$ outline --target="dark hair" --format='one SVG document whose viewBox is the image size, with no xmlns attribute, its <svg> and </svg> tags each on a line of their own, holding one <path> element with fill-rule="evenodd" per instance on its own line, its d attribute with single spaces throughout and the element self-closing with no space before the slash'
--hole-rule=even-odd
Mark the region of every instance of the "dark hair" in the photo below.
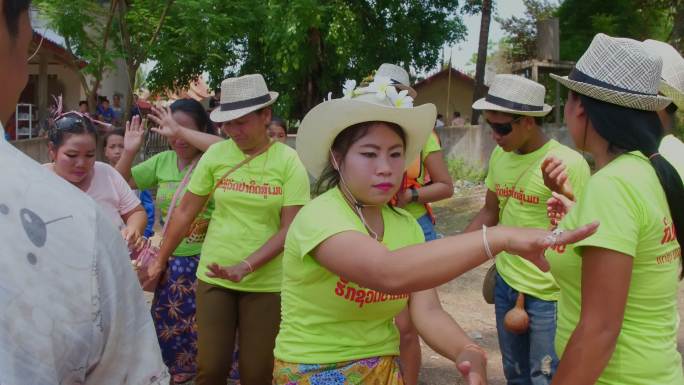
<svg viewBox="0 0 684 385">
<path fill-rule="evenodd" d="M 125 130 L 120 128 L 119 128 L 108 131 L 103 138 L 103 147 L 106 148 L 108 144 L 108 139 L 112 136 L 118 136 L 125 137 Z"/>
<path fill-rule="evenodd" d="M 97 140 L 97 131 L 94 125 L 90 119 L 72 111 L 66 113 L 54 121 L 49 129 L 48 136 L 49 141 L 55 148 L 59 148 L 64 142 L 67 136 L 67 135 L 84 134 L 90 134 Z"/>
<path fill-rule="evenodd" d="M 19 24 L 19 20 L 23 13 L 28 11 L 31 1 L 29 0 L 3 0 L 3 13 L 5 21 L 9 35 L 12 40 L 16 39 L 18 32 Z"/>
<path fill-rule="evenodd" d="M 665 133 L 669 133 L 676 132 L 678 128 L 678 120 L 676 114 L 678 110 L 678 106 L 674 103 L 670 103 L 665 109 L 666 114 L 668 115 L 670 119 L 669 132 L 663 132 Z"/>
<path fill-rule="evenodd" d="M 460 112 L 456 111 L 454 111 L 453 116 L 458 117 L 462 116 L 461 115 Z"/>
<path fill-rule="evenodd" d="M 277 116 L 273 116 L 269 125 L 272 124 L 282 127 L 284 130 L 286 134 L 288 130 L 286 121 L 281 118 Z"/>
<path fill-rule="evenodd" d="M 444 116 L 442 114 L 437 114 L 437 119 L 440 119 Z"/>
<path fill-rule="evenodd" d="M 82 100 L 80 101 L 79 102 L 79 106 L 86 104 L 84 105 L 89 106 L 89 104 L 87 100 Z"/>
<path fill-rule="evenodd" d="M 514 120 L 527 117 L 530 117 L 534 118 L 535 124 L 540 127 L 543 125 L 544 121 L 544 117 L 536 117 L 527 115 L 515 114 L 506 112 L 498 111 L 494 111 L 508 116 L 511 116 Z"/>
<path fill-rule="evenodd" d="M 680 245 L 684 245 L 684 186 L 681 178 L 677 171 L 665 158 L 658 154 L 658 150 L 663 134 L 663 128 L 656 112 L 633 109 L 605 102 L 581 94 L 577 94 L 594 128 L 601 137 L 608 141 L 610 151 L 616 154 L 637 150 L 649 158 L 664 191 L 677 234 L 677 239 Z"/>
<path fill-rule="evenodd" d="M 170 108 L 172 112 L 182 112 L 188 114 L 193 120 L 199 131 L 206 133 L 214 134 L 213 125 L 206 111 L 201 103 L 193 99 L 186 98 L 177 100 L 171 104 Z"/>
<path fill-rule="evenodd" d="M 346 156 L 351 146 L 366 135 L 371 126 L 380 123 L 388 125 L 402 140 L 405 147 L 406 143 L 406 137 L 404 131 L 398 124 L 387 122 L 375 121 L 358 123 L 348 127 L 338 134 L 333 142 L 331 148 L 333 152 L 339 154 L 343 158 Z M 333 168 L 329 161 L 316 183 L 314 190 L 315 194 L 320 194 L 333 188 L 338 186 L 340 181 L 340 175 L 338 171 Z"/>
<path fill-rule="evenodd" d="M 540 127 L 543 125 L 544 121 L 544 117 L 535 117 L 527 115 L 513 114 L 510 115 L 515 119 L 527 117 L 531 117 L 534 118 L 535 124 Z"/>
</svg>

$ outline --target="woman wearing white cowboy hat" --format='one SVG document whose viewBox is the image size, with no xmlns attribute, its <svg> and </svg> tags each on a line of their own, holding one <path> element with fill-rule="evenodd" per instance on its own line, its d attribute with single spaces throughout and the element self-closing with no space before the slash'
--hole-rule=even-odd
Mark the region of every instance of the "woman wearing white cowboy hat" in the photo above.
<svg viewBox="0 0 684 385">
<path fill-rule="evenodd" d="M 392 319 L 409 304 L 412 318 L 424 340 L 436 350 L 457 364 L 469 385 L 486 383 L 484 350 L 473 343 L 441 307 L 434 288 L 473 268 L 504 249 L 524 255 L 543 266 L 542 250 L 549 246 L 584 238 L 595 230 L 595 224 L 561 234 L 531 229 L 495 228 L 478 232 L 424 243 L 423 231 L 410 214 L 388 204 L 398 189 L 405 169 L 418 155 L 432 129 L 436 113 L 434 105 L 428 104 L 413 108 L 411 98 L 385 83 L 373 81 L 367 88 L 345 90 L 345 98 L 327 101 L 313 108 L 303 119 L 297 138 L 297 150 L 305 166 L 324 192 L 302 209 L 291 225 L 286 241 L 283 263 L 282 322 L 275 349 L 274 384 L 353 383 L 392 385 L 403 384 L 398 361 L 399 336 Z"/>
<path fill-rule="evenodd" d="M 453 194 L 453 182 L 443 157 L 438 135 L 433 131 L 429 136 L 419 155 L 407 169 L 398 192 L 394 201 L 396 206 L 402 208 L 411 214 L 421 226 L 426 241 L 431 241 L 437 239 L 437 234 L 434 225 L 434 218 L 430 203 L 450 198 Z M 406 309 L 395 320 L 400 333 L 400 355 L 404 377 L 406 385 L 417 385 L 418 378 L 421 362 L 421 349 L 417 332 Z M 376 78 L 384 77 L 390 79 L 391 83 L 399 90 L 407 90 L 408 95 L 414 98 L 418 95 L 411 87 L 408 73 L 402 68 L 396 65 L 385 63 L 380 66 L 375 75 Z"/>
<path fill-rule="evenodd" d="M 641 42 L 598 34 L 568 77 L 551 76 L 570 89 L 565 109 L 565 120 L 575 144 L 593 156 L 597 170 L 571 210 L 555 197 L 549 203 L 550 209 L 565 215 L 558 228 L 571 228 L 598 218 L 602 224 L 595 235 L 567 247 L 559 247 L 547 252 L 552 272 L 560 287 L 556 347 L 561 359 L 553 384 L 625 384 L 684 384 L 681 356 L 677 351 L 677 331 L 678 327 L 677 294 L 681 264 L 681 244 L 684 240 L 684 186 L 674 167 L 657 152 L 663 129 L 656 113 L 672 101 L 658 94 L 662 63 L 659 57 L 649 52 Z"/>
<path fill-rule="evenodd" d="M 151 281 L 158 280 L 165 261 L 183 238 L 194 219 L 212 195 L 215 203 L 202 248 L 197 274 L 198 279 L 197 294 L 198 367 L 197 384 L 225 384 L 229 373 L 236 330 L 239 325 L 240 353 L 239 362 L 240 380 L 243 385 L 263 385 L 271 382 L 274 342 L 280 321 L 281 252 L 289 224 L 299 210 L 309 199 L 309 182 L 306 172 L 295 151 L 286 145 L 268 140 L 267 126 L 271 119 L 271 105 L 276 101 L 278 93 L 269 91 L 261 75 L 246 75 L 238 78 L 228 78 L 222 82 L 220 106 L 211 113 L 211 119 L 222 124 L 221 128 L 231 139 L 210 146 L 198 163 L 180 204 L 173 214 L 167 229 L 166 237 L 159 252 L 159 264 L 150 270 Z"/>
<path fill-rule="evenodd" d="M 492 136 L 497 145 L 490 158 L 485 183 L 488 189 L 484 206 L 465 231 L 479 230 L 484 225 L 492 226 L 497 224 L 513 226 L 546 228 L 550 225 L 545 204 L 554 190 L 570 194 L 568 184 L 579 190 L 589 178 L 590 172 L 586 160 L 577 152 L 546 136 L 542 129 L 542 118 L 552 110 L 545 102 L 545 86 L 517 75 L 501 74 L 495 76 L 487 95 L 473 104 L 473 109 L 484 110 L 485 121 L 492 131 Z M 525 384 L 542 385 L 550 383 L 558 363 L 558 358 L 553 348 L 556 326 L 556 312 L 559 289 L 549 272 L 543 272 L 516 255 L 504 252 L 497 257 L 495 274 L 488 274 L 491 279 L 486 281 L 488 301 L 495 305 L 497 333 L 504 371 L 508 384 Z M 547 186 L 542 175 L 542 169 L 551 157 L 565 162 L 569 183 L 561 183 L 556 186 Z M 504 321 L 507 313 L 516 306 L 520 297 L 530 318 L 530 327 L 526 330 L 508 330 Z"/>
<path fill-rule="evenodd" d="M 659 89 L 662 94 L 672 99 L 673 102 L 664 109 L 657 111 L 664 129 L 665 135 L 662 140 L 658 151 L 676 168 L 680 176 L 684 178 L 684 143 L 672 134 L 677 124 L 676 112 L 680 108 L 684 108 L 684 59 L 678 51 L 673 47 L 666 43 L 654 40 L 647 40 L 643 42 L 649 50 L 661 56 L 663 62 L 663 66 L 660 85 Z"/>
</svg>

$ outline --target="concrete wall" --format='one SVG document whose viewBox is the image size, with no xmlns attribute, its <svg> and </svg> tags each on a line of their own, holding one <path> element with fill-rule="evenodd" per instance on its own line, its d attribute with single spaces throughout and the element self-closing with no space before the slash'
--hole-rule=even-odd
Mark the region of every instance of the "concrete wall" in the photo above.
<svg viewBox="0 0 684 385">
<path fill-rule="evenodd" d="M 47 145 L 47 138 L 37 138 L 33 139 L 27 139 L 9 142 L 13 145 L 18 149 L 39 163 L 47 163 L 51 161 L 48 154 Z"/>
<path fill-rule="evenodd" d="M 445 127 L 436 129 L 442 143 L 443 151 L 445 158 L 461 158 L 474 166 L 487 167 L 490 156 L 496 145 L 491 136 L 491 131 L 488 129 L 482 129 L 481 126 L 473 126 L 467 125 L 464 127 Z M 547 136 L 554 139 L 572 148 L 575 148 L 568 131 L 564 126 L 550 125 L 544 125 L 543 129 Z"/>
</svg>

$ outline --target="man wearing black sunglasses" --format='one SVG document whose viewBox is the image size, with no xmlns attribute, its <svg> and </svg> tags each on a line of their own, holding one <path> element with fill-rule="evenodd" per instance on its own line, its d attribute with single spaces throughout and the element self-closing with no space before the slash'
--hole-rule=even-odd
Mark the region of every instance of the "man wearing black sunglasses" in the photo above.
<svg viewBox="0 0 684 385">
<path fill-rule="evenodd" d="M 548 228 L 550 224 L 546 209 L 546 202 L 551 196 L 551 190 L 545 185 L 541 170 L 542 164 L 547 157 L 552 156 L 563 162 L 571 186 L 578 190 L 589 178 L 589 168 L 582 155 L 554 140 L 549 140 L 542 130 L 543 117 L 551 111 L 551 107 L 544 104 L 545 88 L 536 82 L 514 75 L 497 75 L 493 81 L 486 97 L 475 102 L 472 108 L 484 111 L 485 128 L 489 127 L 497 146 L 492 153 L 485 183 L 488 189 L 484 206 L 465 231 L 479 230 L 483 225 L 492 226 L 499 224 L 524 227 Z M 487 287 L 493 287 L 493 293 L 486 294 L 494 301 L 499 342 L 507 384 L 546 385 L 550 383 L 558 362 L 554 349 L 554 342 L 556 326 L 556 303 L 559 293 L 558 287 L 550 274 L 541 271 L 518 256 L 502 252 L 496 258 L 496 273 L 487 275 L 496 281 Z M 526 330 L 511 331 L 504 327 L 505 314 L 514 307 L 520 295 L 530 319 L 530 327 Z M 570 190 L 568 185 L 552 188 L 561 194 Z"/>
<path fill-rule="evenodd" d="M 0 297 L 0 384 L 168 384 L 169 378 L 162 360 L 150 314 L 128 256 L 128 250 L 119 233 L 92 200 L 16 149 L 0 136 L 0 162 L 3 166 L 0 178 Z M 0 134 L 5 134 L 2 125 L 10 119 L 20 94 L 28 81 L 28 52 L 33 33 L 29 17 L 30 0 L 0 0 L 0 84 L 4 85 L 0 97 Z"/>
</svg>

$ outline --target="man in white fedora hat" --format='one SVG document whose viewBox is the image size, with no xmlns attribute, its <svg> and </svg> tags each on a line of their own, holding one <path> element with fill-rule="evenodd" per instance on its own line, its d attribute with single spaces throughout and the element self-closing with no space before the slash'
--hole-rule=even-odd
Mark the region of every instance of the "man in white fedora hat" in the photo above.
<svg viewBox="0 0 684 385">
<path fill-rule="evenodd" d="M 437 236 L 434 226 L 435 220 L 430 203 L 450 198 L 453 194 L 453 182 L 444 159 L 438 136 L 433 130 L 424 145 L 419 156 L 407 169 L 403 184 L 397 194 L 396 205 L 404 209 L 414 216 L 423 230 L 426 241 L 435 240 Z M 396 322 L 401 335 L 401 354 L 402 368 L 406 385 L 417 385 L 421 360 L 421 350 L 417 332 L 410 319 L 407 310 L 397 317 Z M 393 64 L 383 63 L 376 72 L 375 78 L 384 77 L 389 79 L 391 84 L 401 92 L 403 91 L 413 98 L 417 97 L 417 92 L 411 87 L 409 75 L 402 67 Z"/>
<path fill-rule="evenodd" d="M 677 109 L 684 108 L 684 59 L 681 55 L 675 48 L 668 44 L 657 40 L 646 40 L 643 43 L 649 51 L 653 52 L 661 56 L 663 63 L 660 86 L 659 89 L 662 94 L 672 99 L 672 103 L 664 109 L 657 111 L 662 123 L 666 135 L 663 138 L 659 150 L 660 154 L 668 160 L 675 167 L 682 178 L 684 178 L 684 143 L 672 134 L 677 125 L 676 113 Z"/>
<path fill-rule="evenodd" d="M 478 231 L 483 225 L 492 226 L 499 224 L 510 226 L 548 228 L 550 224 L 547 215 L 546 202 L 552 195 L 551 189 L 545 185 L 541 168 L 546 166 L 545 158 L 554 157 L 564 162 L 571 186 L 575 189 L 581 188 L 590 175 L 588 164 L 579 153 L 545 136 L 541 128 L 542 118 L 551 111 L 551 107 L 544 103 L 545 87 L 531 80 L 519 76 L 503 74 L 495 77 L 486 96 L 473 104 L 474 109 L 483 110 L 486 124 L 492 129 L 492 135 L 497 145 L 491 156 L 485 183 L 488 189 L 484 206 L 465 231 Z M 496 257 L 496 274 L 487 275 L 495 279 L 493 294 L 488 294 L 495 304 L 497 328 L 505 375 L 509 384 L 526 384 L 541 385 L 550 383 L 558 363 L 554 348 L 554 341 L 556 326 L 556 304 L 560 290 L 551 275 L 542 271 L 518 256 L 503 252 Z M 519 296 L 523 296 L 525 308 L 530 318 L 530 326 L 528 330 L 511 331 L 504 327 L 504 316 L 515 306 Z M 570 192 L 566 182 L 565 186 L 552 186 L 554 190 Z"/>
</svg>

